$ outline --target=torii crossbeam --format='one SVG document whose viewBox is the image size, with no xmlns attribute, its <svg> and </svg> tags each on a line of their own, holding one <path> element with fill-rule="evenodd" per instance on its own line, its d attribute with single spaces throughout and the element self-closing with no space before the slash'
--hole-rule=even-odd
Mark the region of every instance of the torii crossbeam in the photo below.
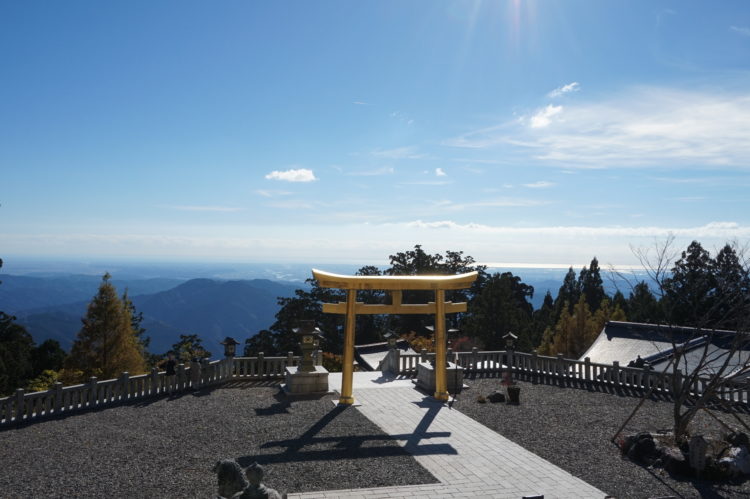
<svg viewBox="0 0 750 499">
<path fill-rule="evenodd" d="M 434 396 L 437 400 L 448 401 L 446 369 L 446 344 L 445 313 L 465 312 L 468 308 L 466 303 L 445 302 L 445 290 L 468 289 L 478 276 L 477 271 L 458 275 L 422 276 L 345 276 L 312 269 L 313 276 L 321 287 L 344 289 L 347 293 L 346 302 L 323 304 L 323 313 L 345 314 L 346 318 L 342 373 L 342 383 L 339 404 L 350 405 L 355 402 L 352 393 L 355 323 L 357 314 L 435 314 L 435 340 L 436 352 L 435 372 L 436 390 Z M 391 292 L 392 303 L 388 305 L 365 304 L 356 300 L 356 290 L 386 290 Z M 403 290 L 435 290 L 435 301 L 424 304 L 401 304 Z"/>
</svg>

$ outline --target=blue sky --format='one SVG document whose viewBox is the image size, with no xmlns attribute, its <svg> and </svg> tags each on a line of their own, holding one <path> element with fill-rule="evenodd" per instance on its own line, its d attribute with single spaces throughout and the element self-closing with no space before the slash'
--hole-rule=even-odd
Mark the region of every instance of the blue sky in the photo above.
<svg viewBox="0 0 750 499">
<path fill-rule="evenodd" d="M 580 265 L 596 254 L 603 263 L 636 264 L 630 248 L 650 245 L 672 233 L 681 247 L 696 238 L 712 249 L 730 239 L 745 244 L 750 238 L 750 9 L 748 2 L 544 1 L 210 2 L 5 2 L 0 5 L 0 256 L 239 261 L 385 262 L 387 255 L 421 243 L 428 251 L 462 250 L 483 262 Z"/>
</svg>

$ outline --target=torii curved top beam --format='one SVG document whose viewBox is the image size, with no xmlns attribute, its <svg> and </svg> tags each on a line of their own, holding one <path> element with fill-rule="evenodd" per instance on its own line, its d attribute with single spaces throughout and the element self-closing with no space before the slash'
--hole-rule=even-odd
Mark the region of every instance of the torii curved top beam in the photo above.
<svg viewBox="0 0 750 499">
<path fill-rule="evenodd" d="M 452 290 L 469 288 L 479 275 L 477 271 L 456 275 L 439 275 L 427 276 L 423 275 L 415 276 L 411 275 L 405 276 L 350 276 L 331 273 L 315 269 L 311 270 L 320 287 L 329 288 L 364 290 Z"/>
</svg>

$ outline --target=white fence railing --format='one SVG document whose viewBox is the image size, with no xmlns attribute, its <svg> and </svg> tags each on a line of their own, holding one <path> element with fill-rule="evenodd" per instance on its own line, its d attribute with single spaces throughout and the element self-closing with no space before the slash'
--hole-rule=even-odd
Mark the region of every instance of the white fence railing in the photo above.
<svg viewBox="0 0 750 499">
<path fill-rule="evenodd" d="M 466 373 L 500 373 L 510 367 L 513 373 L 541 381 L 572 381 L 598 384 L 621 388 L 648 390 L 652 388 L 659 393 L 670 394 L 673 386 L 680 386 L 687 381 L 686 376 L 678 369 L 673 372 L 663 373 L 648 369 L 620 366 L 617 360 L 611 364 L 592 363 L 588 358 L 583 360 L 565 359 L 561 353 L 554 357 L 511 351 L 480 351 L 475 348 L 468 352 L 454 352 L 448 348 L 447 359 L 464 368 Z M 397 349 L 389 351 L 385 365 L 390 366 L 395 375 L 416 376 L 418 362 L 433 360 L 436 354 L 423 351 L 417 354 L 403 354 Z M 738 382 L 724 381 L 717 391 L 717 395 L 727 402 L 749 404 L 750 400 L 750 384 Z M 709 383 L 709 378 L 698 376 L 693 378 L 690 390 L 693 395 L 702 395 Z M 398 371 L 392 368 L 398 365 Z"/>
<path fill-rule="evenodd" d="M 179 365 L 174 376 L 169 376 L 155 368 L 150 373 L 133 376 L 123 372 L 117 379 L 99 380 L 94 376 L 83 384 L 68 386 L 56 382 L 52 389 L 36 392 L 27 392 L 23 389 L 18 389 L 14 395 L 0 399 L 0 427 L 20 423 L 47 416 L 65 415 L 77 410 L 97 408 L 154 396 L 161 394 L 174 393 L 215 385 L 234 379 L 272 379 L 285 377 L 285 367 L 298 365 L 301 358 L 290 353 L 284 357 L 266 357 L 261 353 L 256 357 L 237 357 L 212 361 L 194 362 Z M 316 351 L 314 358 L 317 365 L 321 362 L 321 356 Z"/>
</svg>

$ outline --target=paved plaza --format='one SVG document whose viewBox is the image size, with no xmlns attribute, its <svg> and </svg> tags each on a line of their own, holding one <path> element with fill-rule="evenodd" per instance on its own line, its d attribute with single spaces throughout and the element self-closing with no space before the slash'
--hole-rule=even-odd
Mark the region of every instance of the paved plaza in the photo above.
<svg viewBox="0 0 750 499">
<path fill-rule="evenodd" d="M 556 498 L 604 498 L 606 494 L 459 412 L 415 389 L 411 380 L 384 377 L 379 373 L 354 373 L 354 395 L 358 410 L 396 440 L 423 466 L 439 480 L 437 484 L 396 487 L 369 488 L 290 494 L 289 498 L 360 498 L 364 499 L 413 497 L 434 498 L 476 497 L 519 499 L 525 496 L 544 495 L 545 499 Z M 340 387 L 340 373 L 332 373 L 328 381 L 333 391 Z"/>
</svg>

